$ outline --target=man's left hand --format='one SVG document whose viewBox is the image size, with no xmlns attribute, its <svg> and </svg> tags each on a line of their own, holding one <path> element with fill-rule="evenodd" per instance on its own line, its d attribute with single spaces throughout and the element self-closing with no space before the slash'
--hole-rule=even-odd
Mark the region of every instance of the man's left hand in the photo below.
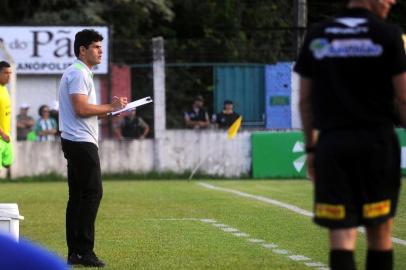
<svg viewBox="0 0 406 270">
<path fill-rule="evenodd" d="M 307 156 L 307 175 L 309 179 L 313 182 L 315 181 L 315 177 L 314 160 L 314 153 L 308 153 Z"/>
<path fill-rule="evenodd" d="M 7 134 L 3 133 L 2 132 L 1 136 L 3 140 L 4 141 L 8 143 L 10 142 L 10 138 Z"/>
</svg>

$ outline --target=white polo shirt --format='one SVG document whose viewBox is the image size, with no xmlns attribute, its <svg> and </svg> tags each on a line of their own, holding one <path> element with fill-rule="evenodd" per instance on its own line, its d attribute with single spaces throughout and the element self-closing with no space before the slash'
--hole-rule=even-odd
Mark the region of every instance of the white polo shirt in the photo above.
<svg viewBox="0 0 406 270">
<path fill-rule="evenodd" d="M 89 68 L 80 60 L 75 60 L 73 64 L 65 71 L 61 79 L 59 90 L 59 102 L 60 106 L 59 111 L 59 125 L 61 132 L 61 137 L 67 140 L 81 142 L 88 142 L 93 143 L 98 147 L 98 120 L 97 116 L 87 117 L 85 118 L 77 116 L 74 110 L 71 98 L 71 94 L 82 94 L 88 96 L 88 103 L 93 104 L 97 104 L 96 93 L 93 81 L 93 74 Z"/>
</svg>

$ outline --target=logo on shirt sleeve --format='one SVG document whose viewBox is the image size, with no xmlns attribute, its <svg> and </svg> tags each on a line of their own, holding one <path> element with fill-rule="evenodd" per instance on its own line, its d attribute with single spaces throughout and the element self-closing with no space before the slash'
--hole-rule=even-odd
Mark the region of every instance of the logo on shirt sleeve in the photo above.
<svg viewBox="0 0 406 270">
<path fill-rule="evenodd" d="M 328 39 L 321 38 L 313 40 L 310 44 L 310 49 L 313 53 L 314 58 L 320 60 L 327 58 L 339 58 L 362 57 L 378 57 L 382 55 L 383 51 L 383 47 L 379 44 L 375 44 L 372 40 L 368 39 L 340 39 L 332 40 L 330 43 Z"/>
</svg>

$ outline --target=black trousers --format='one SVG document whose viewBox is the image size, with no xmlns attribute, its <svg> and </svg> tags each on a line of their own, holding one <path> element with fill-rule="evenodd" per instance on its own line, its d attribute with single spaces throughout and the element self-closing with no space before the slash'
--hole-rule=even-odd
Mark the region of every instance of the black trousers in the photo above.
<svg viewBox="0 0 406 270">
<path fill-rule="evenodd" d="M 101 177 L 100 163 L 97 146 L 92 143 L 86 142 L 75 142 L 67 140 L 61 138 L 62 147 L 67 163 L 69 192 L 69 196 L 66 213 L 66 237 L 68 249 L 68 255 L 73 253 L 86 254 L 93 251 L 95 234 L 95 222 L 103 191 Z"/>
</svg>

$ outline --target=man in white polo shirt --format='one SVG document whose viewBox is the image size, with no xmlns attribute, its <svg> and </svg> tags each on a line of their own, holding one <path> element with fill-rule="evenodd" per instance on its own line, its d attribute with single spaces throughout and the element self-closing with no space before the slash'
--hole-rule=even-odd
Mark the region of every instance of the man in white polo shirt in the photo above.
<svg viewBox="0 0 406 270">
<path fill-rule="evenodd" d="M 60 114 L 59 121 L 62 149 L 67 160 L 69 195 L 66 213 L 66 234 L 68 250 L 68 264 L 75 265 L 82 265 L 86 267 L 104 267 L 105 263 L 99 259 L 93 251 L 94 245 L 95 223 L 97 213 L 102 196 L 102 187 L 100 163 L 98 152 L 98 117 L 106 117 L 108 113 L 121 109 L 127 104 L 126 98 L 114 98 L 111 104 L 98 105 L 96 101 L 96 93 L 93 81 L 92 67 L 100 63 L 102 55 L 102 42 L 103 38 L 97 31 L 86 29 L 76 33 L 74 44 L 74 51 L 77 59 L 64 73 L 60 83 L 59 94 Z"/>
</svg>

